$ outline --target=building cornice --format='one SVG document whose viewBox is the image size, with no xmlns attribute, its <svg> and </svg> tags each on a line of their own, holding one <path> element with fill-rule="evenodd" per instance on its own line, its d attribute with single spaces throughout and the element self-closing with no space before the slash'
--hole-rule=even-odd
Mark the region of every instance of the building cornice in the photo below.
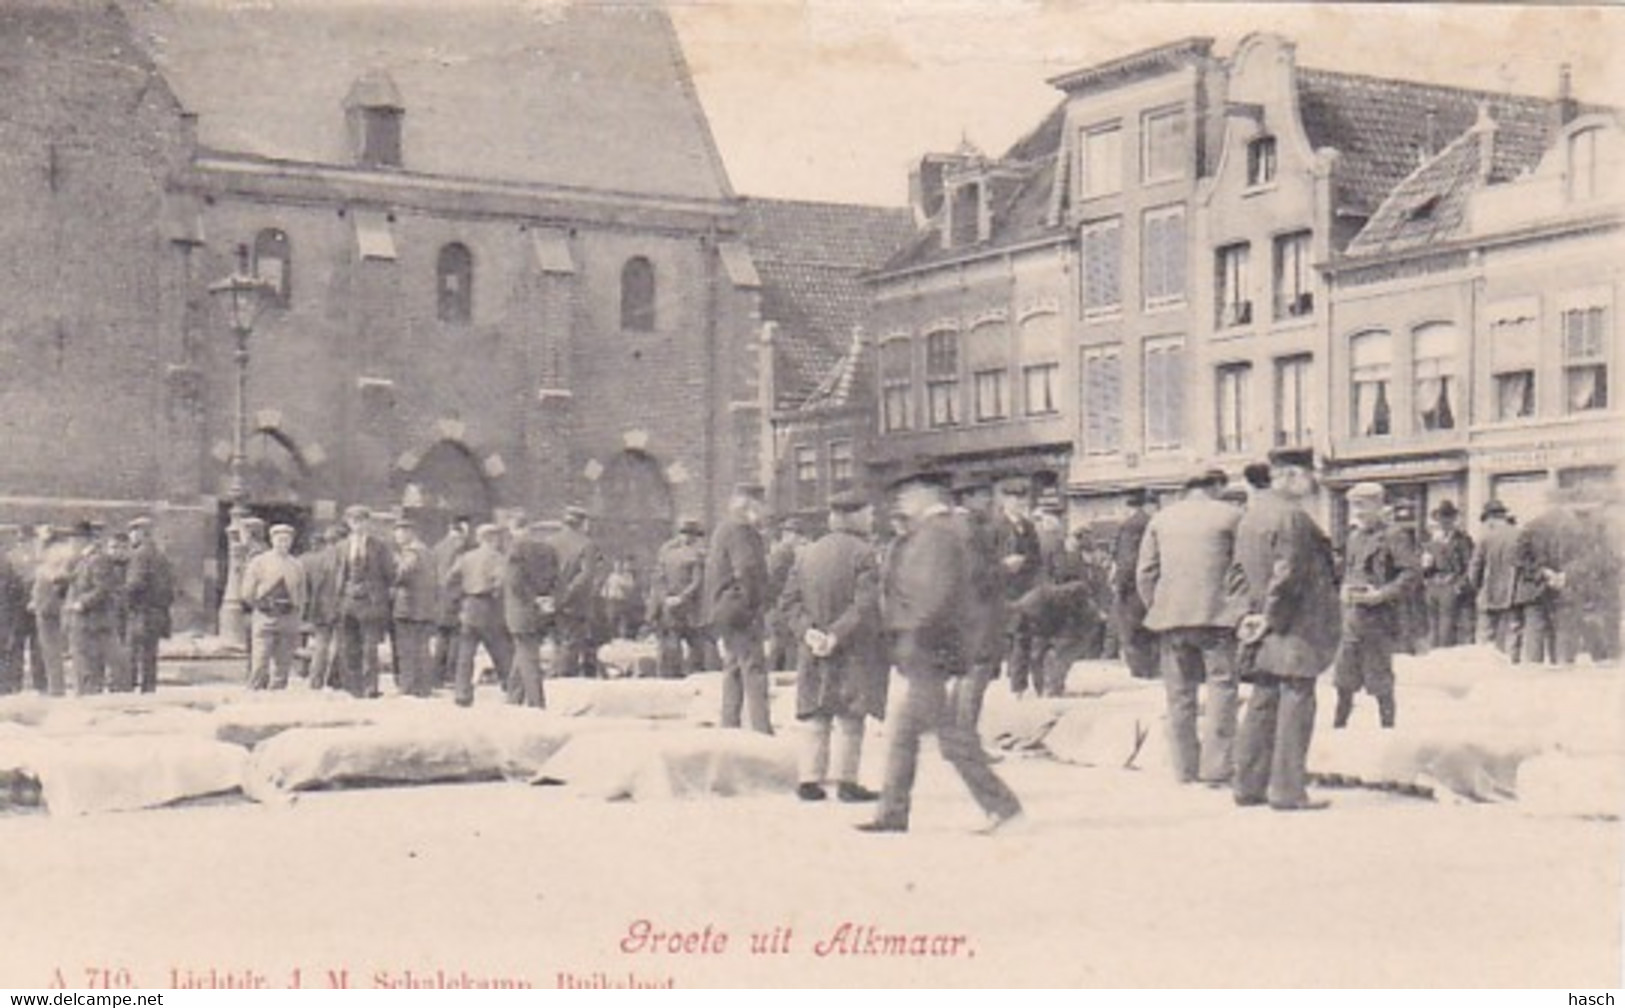
<svg viewBox="0 0 1625 1008">
<path fill-rule="evenodd" d="M 1013 255 L 1039 249 L 1067 244 L 1072 238 L 1071 232 L 1062 231 L 1057 233 L 1010 244 L 987 248 L 969 249 L 964 254 L 937 259 L 897 269 L 859 272 L 858 279 L 865 284 L 876 285 L 920 275 L 933 273 L 952 267 L 960 267 L 993 261 Z"/>
</svg>

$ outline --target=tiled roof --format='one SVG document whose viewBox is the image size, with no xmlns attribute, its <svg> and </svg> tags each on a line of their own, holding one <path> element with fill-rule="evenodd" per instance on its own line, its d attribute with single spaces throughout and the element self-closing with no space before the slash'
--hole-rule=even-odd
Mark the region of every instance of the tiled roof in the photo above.
<svg viewBox="0 0 1625 1008">
<path fill-rule="evenodd" d="M 398 90 L 404 109 L 403 170 L 435 175 L 699 199 L 723 199 L 732 195 L 668 15 L 656 2 L 539 3 L 534 0 L 478 0 L 450 5 L 403 0 L 333 3 L 326 0 L 258 0 L 236 4 L 209 0 L 115 0 L 135 29 L 136 42 L 153 58 L 185 108 L 198 115 L 199 142 L 207 150 L 273 160 L 332 165 L 354 164 L 344 105 L 358 81 L 383 72 Z"/>
<path fill-rule="evenodd" d="M 1546 99 L 1363 76 L 1301 67 L 1298 76 L 1301 117 L 1313 147 L 1333 147 L 1341 153 L 1336 173 L 1338 210 L 1360 215 L 1371 215 L 1395 187 L 1420 166 L 1419 151 L 1425 147 L 1428 113 L 1433 111 L 1435 147 L 1443 147 L 1466 132 L 1476 121 L 1480 104 L 1485 102 L 1499 129 L 1490 181 L 1505 181 L 1536 165 L 1547 144 L 1554 102 Z"/>
<path fill-rule="evenodd" d="M 927 225 L 883 267 L 882 272 L 899 270 L 1017 245 L 1029 240 L 1065 231 L 1063 226 L 1049 224 L 1049 214 L 1065 115 L 1065 101 L 1056 106 L 1033 130 L 1014 144 L 998 162 L 999 166 L 1020 170 L 1025 175 L 1006 200 L 992 208 L 992 229 L 988 240 L 971 247 L 943 248 L 940 217 Z"/>
<path fill-rule="evenodd" d="M 829 377 L 848 351 L 853 328 L 863 320 L 868 304 L 868 292 L 858 277 L 881 262 L 912 234 L 912 215 L 907 209 L 753 198 L 742 200 L 741 226 L 762 281 L 762 317 L 779 325 L 774 346 L 779 409 L 796 408 L 827 383 L 833 393 L 838 383 Z"/>
<path fill-rule="evenodd" d="M 867 396 L 871 385 L 865 365 L 865 339 L 855 332 L 845 352 L 798 408 L 805 412 L 827 409 L 839 409 Z"/>
<path fill-rule="evenodd" d="M 1481 149 L 1485 139 L 1481 131 L 1474 130 L 1458 138 L 1399 184 L 1377 210 L 1345 251 L 1351 256 L 1400 250 L 1425 245 L 1452 235 L 1463 225 L 1470 195 L 1484 183 L 1481 174 Z"/>
</svg>

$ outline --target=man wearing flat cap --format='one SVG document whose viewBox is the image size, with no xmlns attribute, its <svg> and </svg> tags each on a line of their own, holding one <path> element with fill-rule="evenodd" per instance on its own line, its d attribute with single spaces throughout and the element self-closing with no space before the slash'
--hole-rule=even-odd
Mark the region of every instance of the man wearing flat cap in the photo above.
<svg viewBox="0 0 1625 1008">
<path fill-rule="evenodd" d="M 977 734 L 949 701 L 948 683 L 968 670 L 964 644 L 970 566 L 965 536 L 950 507 L 946 481 L 931 472 L 913 472 L 894 482 L 895 510 L 904 520 L 903 531 L 887 553 L 881 576 L 881 613 L 891 661 L 905 679 L 905 692 L 889 722 L 885 780 L 875 818 L 857 828 L 866 832 L 904 832 L 909 829 L 921 736 L 935 731 L 943 758 L 952 766 L 988 819 L 988 831 L 997 830 L 1021 814 L 1021 802 L 992 769 Z"/>
<path fill-rule="evenodd" d="M 701 609 L 705 561 L 703 525 L 695 518 L 685 518 L 679 523 L 677 534 L 661 546 L 655 559 L 648 600 L 648 620 L 656 628 L 658 640 L 658 670 L 661 678 L 677 678 L 701 670 L 707 646 Z"/>
<path fill-rule="evenodd" d="M 1361 482 L 1348 489 L 1347 499 L 1354 525 L 1345 547 L 1342 593 L 1344 617 L 1342 645 L 1334 678 L 1338 699 L 1332 727 L 1343 728 L 1350 718 L 1356 694 L 1363 689 L 1377 700 L 1381 727 L 1391 728 L 1395 725 L 1396 709 L 1392 655 L 1404 628 L 1403 608 L 1420 579 L 1419 561 L 1405 536 L 1395 534 L 1385 516 L 1386 491 L 1380 483 Z"/>
<path fill-rule="evenodd" d="M 512 669 L 512 646 L 503 611 L 507 558 L 500 548 L 503 532 L 499 526 L 487 522 L 475 530 L 476 546 L 456 559 L 443 582 L 443 589 L 458 601 L 459 637 L 455 673 L 455 702 L 460 706 L 470 706 L 474 699 L 473 667 L 478 649 L 484 646 L 499 679 L 505 681 Z"/>
<path fill-rule="evenodd" d="M 300 641 L 301 618 L 308 604 L 308 579 L 302 563 L 291 552 L 295 531 L 290 525 L 278 524 L 270 529 L 271 549 L 256 556 L 245 569 L 241 591 L 244 605 L 251 610 L 251 654 L 248 686 L 250 690 L 286 689 L 295 651 Z"/>
<path fill-rule="evenodd" d="M 852 491 L 833 495 L 829 502 L 829 531 L 802 550 L 786 581 L 782 603 L 785 619 L 798 639 L 796 717 L 807 729 L 800 764 L 799 798 L 810 801 L 826 798 L 825 783 L 829 780 L 832 733 L 836 742 L 835 782 L 837 798 L 845 802 L 870 801 L 879 796 L 857 782 L 865 717 L 884 717 L 887 668 L 879 652 L 879 561 L 869 538 L 873 525 L 873 508 L 868 500 Z"/>
<path fill-rule="evenodd" d="M 1238 806 L 1267 804 L 1280 811 L 1324 808 L 1326 803 L 1309 799 L 1306 761 L 1314 726 L 1316 678 L 1333 662 L 1341 637 L 1340 607 L 1331 542 L 1305 509 L 1304 501 L 1316 492 L 1311 451 L 1279 448 L 1270 454 L 1271 486 L 1255 495 L 1237 526 L 1232 589 L 1244 615 L 1238 624 L 1238 673 L 1253 684 L 1237 737 L 1234 797 Z"/>
<path fill-rule="evenodd" d="M 766 548 L 760 529 L 765 517 L 764 492 L 759 485 L 741 484 L 733 490 L 725 519 L 715 528 L 707 557 L 704 580 L 707 622 L 724 650 L 724 670 L 721 721 L 722 727 L 741 727 L 742 719 L 754 731 L 772 735 L 764 645 L 767 590 Z"/>
<path fill-rule="evenodd" d="M 136 687 L 144 693 L 156 690 L 158 649 L 159 641 L 169 636 L 171 631 L 170 611 L 174 601 L 174 581 L 172 564 L 154 539 L 151 519 L 140 517 L 129 522 L 130 550 L 125 575 L 125 590 L 128 608 L 126 631 L 132 671 Z"/>
<path fill-rule="evenodd" d="M 565 677 L 598 676 L 596 629 L 594 625 L 594 607 L 607 571 L 602 552 L 589 536 L 589 516 L 584 508 L 572 505 L 565 508 L 562 527 L 548 540 L 558 562 L 558 585 L 555 595 L 554 629 L 558 658 L 557 675 Z"/>
<path fill-rule="evenodd" d="M 1455 501 L 1445 500 L 1432 510 L 1433 530 L 1421 553 L 1430 642 L 1432 647 L 1439 648 L 1471 643 L 1474 635 L 1474 618 L 1473 589 L 1468 575 L 1474 544 L 1471 537 L 1458 526 L 1459 512 Z"/>
<path fill-rule="evenodd" d="M 371 512 L 363 506 L 353 506 L 346 510 L 345 518 L 350 534 L 342 549 L 337 575 L 340 604 L 339 632 L 344 685 L 356 697 L 379 697 L 379 647 L 389 628 L 395 574 L 394 551 L 374 532 Z"/>
<path fill-rule="evenodd" d="M 1216 499 L 1227 480 L 1223 472 L 1207 470 L 1191 475 L 1181 499 L 1158 512 L 1147 525 L 1137 563 L 1137 592 L 1148 607 L 1143 625 L 1158 636 L 1176 780 L 1184 784 L 1199 781 L 1216 784 L 1231 780 L 1239 697 L 1234 661 L 1234 628 L 1240 613 L 1234 611 L 1227 587 L 1241 511 Z M 1207 703 L 1198 705 L 1199 690 L 1206 683 Z M 1198 733 L 1198 706 L 1204 714 Z"/>
</svg>

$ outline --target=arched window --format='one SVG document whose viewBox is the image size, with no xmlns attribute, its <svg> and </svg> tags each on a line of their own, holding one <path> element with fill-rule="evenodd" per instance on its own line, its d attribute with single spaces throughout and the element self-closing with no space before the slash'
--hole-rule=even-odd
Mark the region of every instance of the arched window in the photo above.
<svg viewBox="0 0 1625 1008">
<path fill-rule="evenodd" d="M 656 284 L 653 266 L 647 258 L 639 256 L 628 260 L 623 267 L 621 279 L 621 325 L 623 330 L 648 332 L 655 330 L 656 316 Z"/>
<path fill-rule="evenodd" d="M 1393 362 L 1391 335 L 1386 331 L 1376 330 L 1357 334 L 1350 341 L 1352 427 L 1351 434 L 1355 437 L 1385 436 L 1392 433 L 1392 409 L 1390 401 Z"/>
<path fill-rule="evenodd" d="M 264 302 L 279 307 L 287 307 L 291 300 L 291 244 L 285 231 L 275 228 L 268 228 L 257 233 L 253 246 L 253 272 L 267 284 Z"/>
<path fill-rule="evenodd" d="M 438 317 L 443 322 L 469 322 L 472 316 L 472 290 L 473 270 L 472 257 L 467 247 L 460 243 L 452 243 L 441 247 L 437 265 Z"/>
</svg>

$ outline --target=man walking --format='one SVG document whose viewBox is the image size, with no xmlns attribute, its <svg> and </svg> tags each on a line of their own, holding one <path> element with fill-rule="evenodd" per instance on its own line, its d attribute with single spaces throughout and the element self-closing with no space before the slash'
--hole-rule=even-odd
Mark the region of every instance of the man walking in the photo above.
<svg viewBox="0 0 1625 1008">
<path fill-rule="evenodd" d="M 1446 500 L 1432 511 L 1435 530 L 1423 549 L 1421 559 L 1431 647 L 1439 648 L 1472 643 L 1474 634 L 1473 590 L 1468 574 L 1474 547 L 1472 538 L 1458 527 L 1459 511 L 1454 501 Z"/>
<path fill-rule="evenodd" d="M 308 583 L 302 563 L 290 552 L 296 532 L 290 525 L 278 524 L 270 529 L 271 549 L 255 556 L 244 570 L 242 588 L 243 603 L 251 610 L 251 665 L 248 686 L 251 690 L 285 690 L 300 637 L 300 616 L 308 603 Z"/>
<path fill-rule="evenodd" d="M 1234 663 L 1234 625 L 1239 614 L 1232 611 L 1227 594 L 1228 573 L 1234 558 L 1235 531 L 1243 512 L 1216 498 L 1228 482 L 1222 470 L 1208 470 L 1187 479 L 1184 498 L 1162 510 L 1147 524 L 1137 563 L 1137 591 L 1148 607 L 1144 626 L 1158 635 L 1175 774 L 1180 783 L 1202 782 L 1217 784 L 1228 782 L 1233 774 L 1233 751 L 1239 700 Z M 1200 738 L 1197 725 L 1199 688 L 1205 681 L 1208 689 Z"/>
<path fill-rule="evenodd" d="M 1124 498 L 1130 512 L 1117 530 L 1112 549 L 1112 580 L 1114 617 L 1121 654 L 1134 678 L 1151 679 L 1158 678 L 1155 637 L 1144 625 L 1146 607 L 1138 592 L 1137 573 L 1141 543 L 1150 519 L 1148 511 L 1149 495 L 1144 489 L 1133 489 Z"/>
<path fill-rule="evenodd" d="M 150 518 L 138 517 L 128 524 L 131 547 L 126 573 L 127 637 L 134 680 L 140 692 L 155 692 L 159 641 L 168 637 L 171 631 L 171 609 L 174 597 L 174 582 L 172 565 L 153 537 Z"/>
<path fill-rule="evenodd" d="M 393 531 L 396 545 L 393 608 L 394 643 L 397 675 L 397 690 L 406 696 L 427 697 L 432 693 L 433 685 L 431 674 L 429 647 L 439 600 L 438 578 L 432 554 L 421 538 L 413 521 L 403 517 L 395 522 Z"/>
<path fill-rule="evenodd" d="M 1271 488 L 1256 493 L 1236 528 L 1235 583 L 1247 612 L 1238 625 L 1239 671 L 1253 686 L 1237 737 L 1234 797 L 1238 806 L 1268 804 L 1279 811 L 1326 808 L 1324 801 L 1311 801 L 1307 792 L 1307 755 L 1313 732 L 1316 678 L 1332 662 L 1342 633 L 1331 543 L 1302 506 L 1315 491 L 1312 452 L 1306 449 L 1277 449 L 1271 453 Z"/>
<path fill-rule="evenodd" d="M 553 627 L 560 568 L 558 557 L 548 539 L 548 523 L 539 522 L 532 525 L 514 541 L 508 553 L 503 582 L 504 618 L 513 646 L 512 669 L 507 681 L 506 693 L 509 703 L 539 708 L 545 707 L 545 693 L 540 658 L 541 643 Z"/>
<path fill-rule="evenodd" d="M 1344 617 L 1341 648 L 1334 678 L 1338 698 L 1332 727 L 1345 728 L 1351 714 L 1356 693 L 1362 688 L 1377 700 L 1381 727 L 1394 728 L 1396 707 L 1393 667 L 1394 642 L 1400 638 L 1404 624 L 1402 607 L 1413 594 L 1419 575 L 1417 560 L 1403 531 L 1389 525 L 1385 516 L 1386 492 L 1379 483 L 1361 482 L 1348 490 L 1347 499 L 1355 525 L 1346 544 L 1342 596 Z"/>
<path fill-rule="evenodd" d="M 837 799 L 846 802 L 872 801 L 879 796 L 858 783 L 865 717 L 884 718 L 888 670 L 879 654 L 879 575 L 877 559 L 868 537 L 872 530 L 873 508 L 862 496 L 847 491 L 830 498 L 829 532 L 803 549 L 785 585 L 782 609 L 801 646 L 798 650 L 796 717 L 807 727 L 797 794 L 804 801 L 824 800 L 830 767 L 832 731 L 837 738 L 835 773 Z"/>
<path fill-rule="evenodd" d="M 768 602 L 765 546 L 760 529 L 764 516 L 764 489 L 756 484 L 737 485 L 730 499 L 727 516 L 715 529 L 707 559 L 704 580 L 707 621 L 725 650 L 721 720 L 722 727 L 740 727 L 742 711 L 751 730 L 772 735 L 764 650 L 764 623 Z"/>
<path fill-rule="evenodd" d="M 905 678 L 905 693 L 889 729 L 885 782 L 875 819 L 857 827 L 866 832 L 905 832 L 909 827 L 920 740 L 925 733 L 936 732 L 943 757 L 954 768 L 989 821 L 987 832 L 995 831 L 1021 814 L 1020 800 L 992 770 L 975 731 L 948 702 L 948 680 L 966 673 L 962 636 L 970 584 L 966 540 L 949 507 L 943 474 L 916 472 L 895 484 L 896 510 L 903 518 L 905 530 L 889 550 L 882 576 L 882 621 L 889 641 L 891 661 Z"/>
</svg>

